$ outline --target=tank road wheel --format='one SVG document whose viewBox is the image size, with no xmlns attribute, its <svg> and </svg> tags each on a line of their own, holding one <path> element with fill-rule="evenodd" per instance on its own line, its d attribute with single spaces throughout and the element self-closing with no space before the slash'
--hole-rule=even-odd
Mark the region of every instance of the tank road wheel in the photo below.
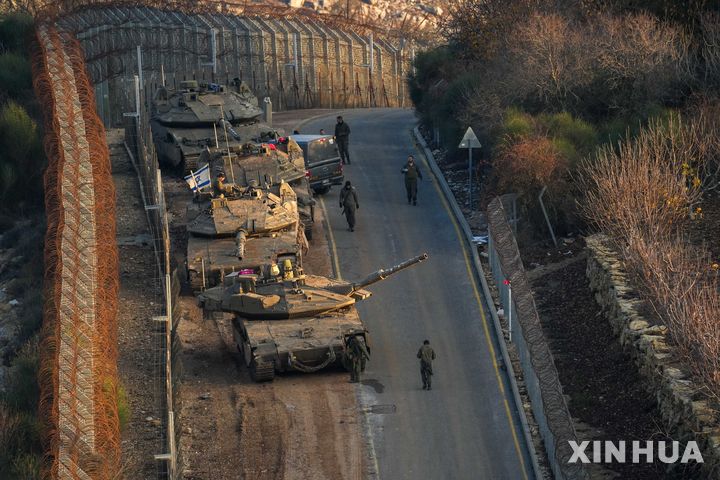
<svg viewBox="0 0 720 480">
<path fill-rule="evenodd" d="M 271 362 L 258 361 L 254 358 L 250 366 L 250 372 L 252 379 L 256 382 L 272 381 L 274 378 L 274 364 Z"/>
</svg>

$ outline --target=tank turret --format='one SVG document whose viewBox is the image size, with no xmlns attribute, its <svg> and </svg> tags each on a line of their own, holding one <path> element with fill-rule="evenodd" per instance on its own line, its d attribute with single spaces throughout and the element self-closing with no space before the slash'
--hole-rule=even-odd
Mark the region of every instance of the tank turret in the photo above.
<svg viewBox="0 0 720 480">
<path fill-rule="evenodd" d="M 208 237 L 220 237 L 237 236 L 241 231 L 247 236 L 259 235 L 292 228 L 298 224 L 297 200 L 295 192 L 288 185 L 283 182 L 271 189 L 254 188 L 252 184 L 244 188 L 239 188 L 239 192 L 236 196 L 218 197 L 207 200 L 199 199 L 200 205 L 193 205 L 188 210 L 187 230 L 192 235 Z"/>
<path fill-rule="evenodd" d="M 232 313 L 239 317 L 255 320 L 276 320 L 311 317 L 321 315 L 355 305 L 356 301 L 369 298 L 371 293 L 362 288 L 378 282 L 400 271 L 426 260 L 429 255 L 423 254 L 388 269 L 380 269 L 359 282 L 349 283 L 316 276 L 304 275 L 301 269 L 295 267 L 289 272 L 283 268 L 282 276 L 269 274 L 265 275 L 261 272 L 254 274 L 233 274 L 226 277 L 223 285 L 204 291 L 198 298 L 200 305 L 207 311 L 218 311 Z M 271 267 L 267 272 L 277 271 Z"/>
<path fill-rule="evenodd" d="M 261 112 L 257 98 L 243 82 L 239 83 L 236 89 L 222 85 L 210 83 L 200 83 L 194 80 L 182 81 L 178 89 L 171 89 L 163 86 L 157 89 L 153 98 L 151 124 L 155 145 L 161 162 L 172 166 L 185 165 L 186 170 L 197 169 L 199 156 L 205 148 L 229 142 L 233 143 L 253 141 L 264 134 L 268 140 L 280 136 L 269 127 L 258 123 Z"/>
</svg>

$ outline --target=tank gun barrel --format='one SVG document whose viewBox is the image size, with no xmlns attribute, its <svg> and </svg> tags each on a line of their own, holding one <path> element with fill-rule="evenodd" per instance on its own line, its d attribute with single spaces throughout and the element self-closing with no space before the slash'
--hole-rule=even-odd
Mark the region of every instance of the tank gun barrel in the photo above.
<svg viewBox="0 0 720 480">
<path fill-rule="evenodd" d="M 425 253 L 419 255 L 387 269 L 381 269 L 369 275 L 362 280 L 352 284 L 352 291 L 356 291 L 358 290 L 385 279 L 389 276 L 423 261 L 427 259 L 429 254 Z"/>
</svg>

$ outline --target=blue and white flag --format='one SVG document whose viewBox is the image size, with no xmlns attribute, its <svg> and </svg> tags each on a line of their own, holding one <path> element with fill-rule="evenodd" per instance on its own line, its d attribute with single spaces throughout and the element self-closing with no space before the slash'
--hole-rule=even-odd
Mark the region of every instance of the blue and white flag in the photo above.
<svg viewBox="0 0 720 480">
<path fill-rule="evenodd" d="M 183 177 L 190 187 L 193 192 L 196 192 L 201 189 L 211 184 L 209 164 L 205 164 L 202 168 L 194 172 L 191 171 L 191 175 Z"/>
</svg>

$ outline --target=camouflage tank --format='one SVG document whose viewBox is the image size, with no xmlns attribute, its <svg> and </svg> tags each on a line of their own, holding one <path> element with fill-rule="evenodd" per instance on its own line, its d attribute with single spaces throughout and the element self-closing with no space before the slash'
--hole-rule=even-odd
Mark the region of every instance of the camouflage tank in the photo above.
<svg viewBox="0 0 720 480">
<path fill-rule="evenodd" d="M 265 189 L 256 188 L 252 182 L 238 196 L 208 198 L 198 197 L 188 208 L 187 230 L 189 234 L 187 253 L 187 267 L 188 279 L 195 290 L 219 283 L 226 274 L 270 263 L 288 260 L 294 265 L 301 266 L 302 252 L 308 248 L 302 230 L 298 230 L 298 216 L 295 192 L 284 182 Z"/>
<path fill-rule="evenodd" d="M 272 128 L 258 121 L 262 111 L 258 105 L 258 99 L 243 82 L 238 82 L 236 88 L 215 84 L 202 84 L 194 80 L 180 82 L 180 88 L 175 91 L 163 86 L 157 89 L 153 98 L 151 124 L 156 149 L 161 163 L 172 166 L 184 165 L 185 170 L 197 169 L 199 156 L 206 147 L 219 146 L 224 143 L 246 143 L 250 141 L 265 141 L 277 139 L 278 135 Z"/>
<path fill-rule="evenodd" d="M 226 276 L 223 285 L 207 290 L 198 296 L 199 305 L 207 312 L 222 312 L 231 314 L 235 342 L 256 381 L 272 380 L 276 371 L 294 370 L 304 372 L 313 372 L 334 364 L 341 364 L 348 339 L 354 336 L 369 344 L 368 334 L 357 313 L 355 302 L 371 297 L 371 293 L 364 288 L 402 270 L 428 259 L 426 253 L 386 270 L 380 269 L 359 282 L 350 283 L 319 276 L 304 275 L 301 268 L 294 267 L 289 262 L 281 267 L 275 264 L 256 270 L 253 274 L 239 273 Z"/>
<path fill-rule="evenodd" d="M 200 165 L 210 164 L 211 179 L 215 177 L 218 172 L 225 172 L 232 182 L 241 187 L 246 187 L 253 179 L 261 185 L 272 185 L 284 181 L 295 191 L 301 221 L 304 227 L 306 238 L 312 239 L 312 232 L 314 221 L 314 207 L 315 203 L 306 175 L 301 148 L 292 146 L 293 140 L 286 138 L 275 144 L 256 144 L 252 143 L 229 145 L 225 148 L 206 148 L 201 154 L 199 160 Z"/>
</svg>

